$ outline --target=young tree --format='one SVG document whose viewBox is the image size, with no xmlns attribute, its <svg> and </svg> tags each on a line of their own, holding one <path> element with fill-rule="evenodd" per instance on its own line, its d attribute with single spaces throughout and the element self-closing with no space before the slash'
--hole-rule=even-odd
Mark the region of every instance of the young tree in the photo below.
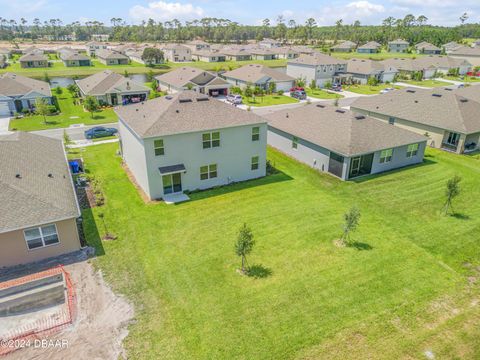
<svg viewBox="0 0 480 360">
<path fill-rule="evenodd" d="M 46 124 L 47 124 L 46 115 L 48 115 L 50 112 L 49 105 L 46 99 L 38 97 L 35 101 L 35 109 L 36 113 L 43 116 L 44 122 Z"/>
<path fill-rule="evenodd" d="M 55 92 L 57 95 L 61 95 L 63 92 L 62 88 L 58 86 L 58 87 L 55 88 Z"/>
<path fill-rule="evenodd" d="M 43 77 L 43 81 L 48 82 L 46 83 L 50 83 L 50 79 L 48 74 L 49 73 L 45 72 Z"/>
<path fill-rule="evenodd" d="M 446 216 L 451 208 L 453 215 L 454 213 L 452 206 L 452 203 L 455 197 L 456 198 L 460 193 L 460 189 L 459 184 L 461 180 L 460 176 L 455 175 L 455 176 L 447 181 L 445 194 L 446 196 L 446 203 L 445 201 L 444 210 Z"/>
<path fill-rule="evenodd" d="M 158 82 L 154 77 L 151 82 L 151 88 L 154 92 L 158 91 Z"/>
<path fill-rule="evenodd" d="M 276 90 L 276 83 L 274 82 L 270 82 L 268 86 L 268 88 L 269 94 L 273 94 Z"/>
<path fill-rule="evenodd" d="M 309 89 L 315 90 L 317 86 L 316 83 L 315 79 L 311 79 L 313 80 L 311 81 L 309 87 L 311 88 Z"/>
<path fill-rule="evenodd" d="M 64 130 L 63 133 L 63 140 L 65 148 L 69 145 L 73 144 L 72 143 L 72 141 L 66 130 Z"/>
<path fill-rule="evenodd" d="M 367 81 L 367 84 L 370 86 L 377 86 L 378 84 L 378 79 L 374 76 L 370 76 Z"/>
<path fill-rule="evenodd" d="M 305 82 L 306 82 L 304 78 L 297 78 L 295 82 L 295 85 L 298 87 L 304 88 L 305 86 Z"/>
<path fill-rule="evenodd" d="M 246 273 L 246 267 L 247 261 L 246 256 L 251 253 L 252 250 L 255 243 L 253 234 L 250 228 L 244 223 L 240 229 L 238 234 L 236 243 L 235 248 L 236 255 L 241 257 L 242 261 L 242 265 L 241 269 L 242 273 Z"/>
<path fill-rule="evenodd" d="M 84 107 L 87 111 L 91 113 L 91 117 L 93 118 L 93 116 L 94 112 L 98 110 L 99 106 L 99 104 L 96 98 L 92 96 L 87 96 L 84 101 Z"/>
<path fill-rule="evenodd" d="M 251 86 L 248 83 L 244 91 L 244 94 L 247 98 L 248 99 L 252 97 L 253 93 Z"/>
<path fill-rule="evenodd" d="M 345 221 L 343 227 L 343 233 L 341 237 L 341 242 L 345 244 L 349 244 L 350 240 L 350 234 L 355 231 L 358 226 L 360 218 L 360 211 L 357 207 L 353 206 L 348 212 L 344 214 L 344 219 Z"/>
<path fill-rule="evenodd" d="M 78 97 L 79 89 L 77 85 L 75 84 L 71 84 L 67 86 L 67 90 L 73 98 L 77 98 Z"/>
</svg>

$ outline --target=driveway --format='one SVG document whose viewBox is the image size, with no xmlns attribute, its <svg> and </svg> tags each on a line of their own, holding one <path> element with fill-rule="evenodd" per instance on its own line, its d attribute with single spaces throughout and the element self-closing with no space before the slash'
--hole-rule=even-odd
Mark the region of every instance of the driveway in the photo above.
<svg viewBox="0 0 480 360">
<path fill-rule="evenodd" d="M 64 129 L 70 137 L 72 141 L 85 140 L 84 132 L 89 129 L 97 126 L 101 126 L 114 128 L 118 129 L 118 123 L 111 123 L 109 124 L 103 124 L 77 127 L 61 128 L 36 131 L 31 132 L 33 133 L 53 138 L 59 139 L 63 139 Z"/>
<path fill-rule="evenodd" d="M 0 118 L 0 133 L 8 132 L 10 119 L 9 117 L 5 118 Z"/>
</svg>

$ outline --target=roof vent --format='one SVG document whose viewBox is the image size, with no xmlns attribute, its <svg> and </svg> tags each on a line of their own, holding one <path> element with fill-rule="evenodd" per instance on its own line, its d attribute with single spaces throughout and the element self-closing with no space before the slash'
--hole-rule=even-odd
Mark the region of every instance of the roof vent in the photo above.
<svg viewBox="0 0 480 360">
<path fill-rule="evenodd" d="M 177 108 L 176 113 L 179 113 L 179 110 Z"/>
<path fill-rule="evenodd" d="M 16 176 L 14 176 L 18 179 L 21 179 L 22 178 L 20 174 L 16 174 Z"/>
<path fill-rule="evenodd" d="M 138 108 L 135 109 L 138 113 L 139 109 Z"/>
<path fill-rule="evenodd" d="M 464 98 L 462 98 L 461 97 L 460 102 L 464 103 L 468 102 L 468 99 Z"/>
<path fill-rule="evenodd" d="M 185 103 L 192 102 L 192 100 L 190 99 L 181 99 L 180 98 L 179 103 Z"/>
<path fill-rule="evenodd" d="M 442 97 L 442 95 L 440 94 L 435 93 L 433 94 L 432 95 L 432 96 L 437 97 Z"/>
<path fill-rule="evenodd" d="M 345 110 L 341 109 L 337 109 L 336 112 L 339 113 L 343 113 L 341 114 L 345 113 Z"/>
<path fill-rule="evenodd" d="M 166 98 L 164 99 L 171 100 L 172 100 L 173 97 L 169 95 L 168 95 L 164 97 Z"/>
<path fill-rule="evenodd" d="M 414 90 L 409 89 L 407 90 L 406 91 L 406 92 L 413 93 L 417 92 Z"/>
<path fill-rule="evenodd" d="M 362 115 L 358 115 L 354 117 L 356 118 L 354 119 L 361 120 L 365 119 L 365 116 Z"/>
<path fill-rule="evenodd" d="M 454 89 L 450 88 L 444 88 L 444 90 L 448 91 L 452 91 Z"/>
<path fill-rule="evenodd" d="M 414 100 L 415 103 L 418 103 L 418 100 Z"/>
<path fill-rule="evenodd" d="M 320 108 L 325 108 L 325 105 L 317 104 L 316 106 Z"/>
<path fill-rule="evenodd" d="M 197 98 L 197 102 L 205 101 L 209 101 L 209 98 L 205 97 L 201 98 Z"/>
<path fill-rule="evenodd" d="M 289 114 L 287 112 L 286 117 L 287 118 L 289 118 Z"/>
<path fill-rule="evenodd" d="M 48 176 L 49 178 L 53 178 L 53 174 L 51 173 L 49 173 Z"/>
</svg>

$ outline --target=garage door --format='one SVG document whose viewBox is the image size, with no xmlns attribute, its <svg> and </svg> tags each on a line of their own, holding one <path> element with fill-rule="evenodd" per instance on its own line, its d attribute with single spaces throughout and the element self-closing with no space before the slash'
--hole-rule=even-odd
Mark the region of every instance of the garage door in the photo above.
<svg viewBox="0 0 480 360">
<path fill-rule="evenodd" d="M 0 117 L 8 117 L 10 116 L 10 112 L 9 107 L 7 102 L 0 102 Z"/>
</svg>

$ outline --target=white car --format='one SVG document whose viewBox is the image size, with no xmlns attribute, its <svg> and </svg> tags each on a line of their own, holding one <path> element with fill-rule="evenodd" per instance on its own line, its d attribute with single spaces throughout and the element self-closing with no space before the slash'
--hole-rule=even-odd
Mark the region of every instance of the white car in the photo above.
<svg viewBox="0 0 480 360">
<path fill-rule="evenodd" d="M 385 94 L 390 92 L 396 89 L 392 88 L 384 88 L 386 89 L 382 89 L 380 92 L 380 94 Z"/>
<path fill-rule="evenodd" d="M 230 94 L 226 96 L 226 100 L 231 103 L 237 105 L 242 104 L 242 100 L 243 100 L 241 95 L 235 94 Z"/>
</svg>

